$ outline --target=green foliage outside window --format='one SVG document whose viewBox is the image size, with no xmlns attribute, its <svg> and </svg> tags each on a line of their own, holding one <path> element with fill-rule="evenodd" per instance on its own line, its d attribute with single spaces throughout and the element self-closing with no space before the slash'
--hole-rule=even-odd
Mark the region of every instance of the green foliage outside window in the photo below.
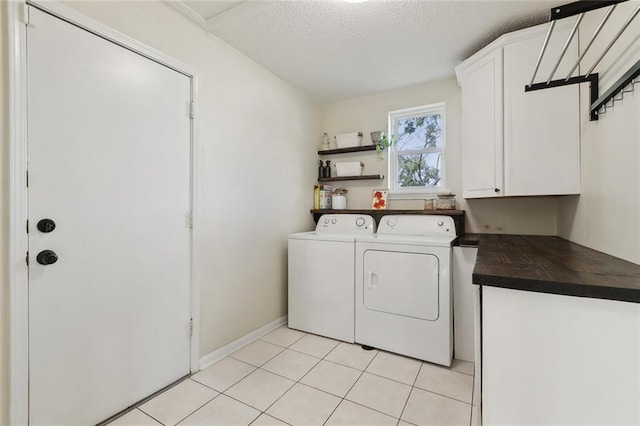
<svg viewBox="0 0 640 426">
<path fill-rule="evenodd" d="M 421 187 L 438 186 L 441 180 L 441 159 L 442 153 L 440 149 L 442 145 L 442 118 L 440 114 L 430 115 L 399 119 L 396 126 L 398 162 L 398 187 Z M 430 148 L 435 148 L 426 152 L 418 152 Z"/>
</svg>

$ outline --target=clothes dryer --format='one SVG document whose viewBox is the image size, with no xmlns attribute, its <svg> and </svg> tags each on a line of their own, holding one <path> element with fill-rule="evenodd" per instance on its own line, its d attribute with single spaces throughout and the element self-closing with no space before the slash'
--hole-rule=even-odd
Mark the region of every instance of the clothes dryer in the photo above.
<svg viewBox="0 0 640 426">
<path fill-rule="evenodd" d="M 359 343 L 450 367 L 453 352 L 452 287 L 451 261 L 452 243 L 456 236 L 454 221 L 451 217 L 436 215 L 392 215 L 381 218 L 377 234 L 356 237 L 356 314 L 355 341 Z"/>
<path fill-rule="evenodd" d="M 289 235 L 288 244 L 288 326 L 292 328 L 343 341 L 354 343 L 355 242 L 356 236 L 373 235 L 375 231 L 375 222 L 370 215 L 339 214 L 327 214 L 320 217 L 315 231 Z"/>
</svg>

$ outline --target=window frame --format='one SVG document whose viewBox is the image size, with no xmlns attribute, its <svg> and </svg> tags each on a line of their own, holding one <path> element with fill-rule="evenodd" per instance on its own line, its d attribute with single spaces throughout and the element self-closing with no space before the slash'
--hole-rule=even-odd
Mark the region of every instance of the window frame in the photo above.
<svg viewBox="0 0 640 426">
<path fill-rule="evenodd" d="M 415 150 L 407 150 L 399 151 L 396 144 L 392 145 L 387 151 L 389 197 L 397 199 L 420 199 L 437 194 L 437 193 L 448 192 L 446 176 L 446 102 L 437 103 L 390 111 L 388 114 L 388 136 L 397 139 L 395 131 L 399 119 L 411 118 L 428 115 L 441 115 L 442 125 L 442 146 L 438 148 L 426 148 Z M 441 153 L 440 177 L 440 186 L 418 187 L 413 187 L 407 188 L 398 186 L 398 159 L 399 155 L 423 154 L 421 153 Z"/>
</svg>

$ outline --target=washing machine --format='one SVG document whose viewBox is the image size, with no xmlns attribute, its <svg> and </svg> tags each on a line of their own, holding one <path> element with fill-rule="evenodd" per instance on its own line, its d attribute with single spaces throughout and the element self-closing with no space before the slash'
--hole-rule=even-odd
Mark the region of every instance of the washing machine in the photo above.
<svg viewBox="0 0 640 426">
<path fill-rule="evenodd" d="M 357 343 L 443 365 L 450 366 L 453 354 L 452 281 L 451 265 L 452 243 L 456 236 L 454 221 L 451 217 L 436 215 L 391 215 L 382 217 L 376 234 L 356 237 L 356 272 L 355 339 Z"/>
<path fill-rule="evenodd" d="M 315 231 L 292 234 L 288 236 L 288 327 L 347 342 L 354 343 L 355 240 L 357 236 L 373 235 L 375 231 L 375 221 L 370 215 L 341 214 L 327 214 L 320 217 Z"/>
</svg>

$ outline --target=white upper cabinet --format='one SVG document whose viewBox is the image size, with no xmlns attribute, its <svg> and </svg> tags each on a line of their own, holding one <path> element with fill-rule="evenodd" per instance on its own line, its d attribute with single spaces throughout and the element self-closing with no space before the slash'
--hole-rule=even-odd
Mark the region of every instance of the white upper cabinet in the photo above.
<svg viewBox="0 0 640 426">
<path fill-rule="evenodd" d="M 463 196 L 467 198 L 575 194 L 580 192 L 580 155 L 579 88 L 576 84 L 525 93 L 524 88 L 530 81 L 548 26 L 543 25 L 504 35 L 455 68 L 462 91 L 462 152 Z M 569 35 L 570 29 L 556 26 L 535 81 L 547 80 Z M 573 41 L 553 79 L 564 78 L 578 56 L 577 42 Z"/>
<path fill-rule="evenodd" d="M 462 154 L 462 161 L 464 197 L 469 198 L 499 196 L 503 180 L 503 122 L 502 105 L 503 93 L 502 70 L 503 66 L 502 49 L 495 49 L 472 63 L 463 78 L 458 80 L 463 84 L 462 105 Z"/>
</svg>

